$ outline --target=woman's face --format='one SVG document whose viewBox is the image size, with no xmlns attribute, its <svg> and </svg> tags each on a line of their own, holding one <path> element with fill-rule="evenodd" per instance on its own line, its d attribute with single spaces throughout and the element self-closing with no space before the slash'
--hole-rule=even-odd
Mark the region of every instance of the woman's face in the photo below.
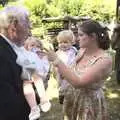
<svg viewBox="0 0 120 120">
<path fill-rule="evenodd" d="M 81 48 L 87 48 L 91 43 L 91 39 L 90 41 L 91 37 L 91 36 L 88 35 L 79 29 L 78 32 L 78 39 L 80 47 Z"/>
</svg>

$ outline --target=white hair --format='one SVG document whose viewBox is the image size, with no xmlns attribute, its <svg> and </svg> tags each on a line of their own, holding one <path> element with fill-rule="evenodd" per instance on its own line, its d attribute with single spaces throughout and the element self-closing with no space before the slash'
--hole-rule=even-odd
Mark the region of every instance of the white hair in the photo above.
<svg viewBox="0 0 120 120">
<path fill-rule="evenodd" d="M 22 23 L 25 22 L 29 15 L 29 13 L 27 9 L 21 6 L 9 6 L 5 8 L 1 11 L 0 12 L 0 28 L 5 29 L 3 28 L 8 28 L 8 27 L 11 23 L 18 22 Z"/>
</svg>

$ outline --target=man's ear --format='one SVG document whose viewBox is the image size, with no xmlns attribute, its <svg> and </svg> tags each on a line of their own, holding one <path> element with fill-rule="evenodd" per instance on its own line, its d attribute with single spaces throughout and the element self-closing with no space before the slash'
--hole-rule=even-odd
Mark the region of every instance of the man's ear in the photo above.
<svg viewBox="0 0 120 120">
<path fill-rule="evenodd" d="M 11 23 L 8 27 L 8 32 L 11 33 L 15 32 L 16 30 L 17 25 L 13 23 Z"/>
<path fill-rule="evenodd" d="M 10 25 L 11 30 L 13 30 L 13 32 L 16 31 L 17 25 L 18 25 L 18 21 L 15 19 L 14 21 L 14 18 Z"/>
<path fill-rule="evenodd" d="M 13 24 L 15 28 L 17 27 L 18 23 L 17 19 L 16 21 L 15 19 L 12 24 Z"/>
<path fill-rule="evenodd" d="M 7 31 L 8 33 L 9 39 L 13 40 L 17 35 L 17 24 L 13 22 L 14 23 L 11 23 L 8 27 Z"/>
</svg>

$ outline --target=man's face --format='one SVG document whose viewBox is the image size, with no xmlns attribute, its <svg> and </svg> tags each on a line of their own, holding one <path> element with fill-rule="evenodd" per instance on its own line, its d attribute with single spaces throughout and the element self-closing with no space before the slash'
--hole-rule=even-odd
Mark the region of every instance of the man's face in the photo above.
<svg viewBox="0 0 120 120">
<path fill-rule="evenodd" d="M 30 37 L 31 33 L 30 28 L 31 28 L 29 19 L 27 18 L 26 20 L 22 21 L 16 25 L 16 34 L 14 36 L 15 41 L 17 45 L 23 45 L 25 41 L 28 37 L 29 35 Z"/>
</svg>

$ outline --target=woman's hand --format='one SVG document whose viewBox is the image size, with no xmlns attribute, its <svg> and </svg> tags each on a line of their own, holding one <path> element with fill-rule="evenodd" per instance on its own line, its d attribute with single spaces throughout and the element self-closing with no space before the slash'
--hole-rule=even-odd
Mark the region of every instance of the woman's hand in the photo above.
<svg viewBox="0 0 120 120">
<path fill-rule="evenodd" d="M 62 64 L 62 62 L 58 57 L 56 53 L 52 50 L 50 50 L 47 52 L 48 60 L 53 63 L 53 65 L 57 67 L 61 62 Z"/>
<path fill-rule="evenodd" d="M 50 47 L 51 48 L 47 49 L 45 47 L 44 51 L 45 49 L 45 53 L 47 56 L 49 61 L 53 63 L 53 65 L 57 66 L 60 62 L 61 64 L 61 61 L 58 57 L 55 51 Z"/>
<path fill-rule="evenodd" d="M 79 50 L 77 55 L 75 59 L 75 62 L 77 62 L 84 56 L 86 49 L 84 48 L 80 48 L 80 50 Z"/>
<path fill-rule="evenodd" d="M 53 49 L 51 49 L 47 50 L 49 49 L 45 49 L 46 53 L 47 56 L 49 61 L 54 62 L 57 58 L 58 60 L 58 57 L 56 53 L 55 53 Z"/>
</svg>

